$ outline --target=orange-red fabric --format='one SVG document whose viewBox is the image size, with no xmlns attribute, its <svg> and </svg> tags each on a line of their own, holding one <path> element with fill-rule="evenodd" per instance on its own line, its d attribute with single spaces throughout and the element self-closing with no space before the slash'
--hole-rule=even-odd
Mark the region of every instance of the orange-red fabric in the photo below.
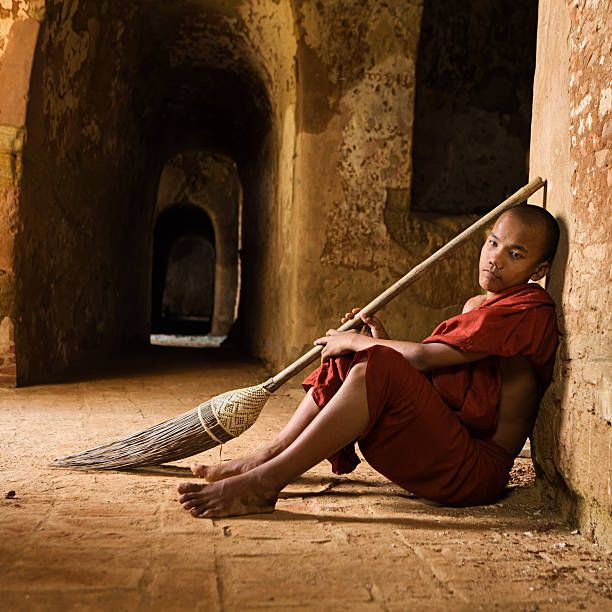
<svg viewBox="0 0 612 612">
<path fill-rule="evenodd" d="M 513 460 L 503 448 L 486 438 L 495 429 L 500 382 L 495 356 L 525 355 L 535 365 L 542 394 L 550 381 L 557 338 L 554 304 L 546 292 L 536 285 L 522 285 L 499 295 L 466 314 L 450 319 L 439 326 L 424 342 L 444 342 L 466 351 L 489 353 L 491 357 L 460 366 L 440 370 L 429 376 L 417 371 L 396 351 L 387 347 L 375 346 L 357 353 L 327 360 L 303 382 L 304 390 L 312 389 L 313 399 L 322 410 L 344 382 L 353 365 L 367 357 L 366 378 L 367 396 L 370 418 L 368 427 L 359 439 L 359 446 L 366 460 L 378 471 L 403 488 L 427 499 L 453 505 L 473 505 L 491 503 L 499 498 L 506 484 Z M 334 472 L 339 474 L 351 472 L 360 462 L 351 444 L 329 458 Z"/>
<path fill-rule="evenodd" d="M 546 291 L 536 284 L 530 283 L 505 290 L 467 313 L 456 316 L 440 324 L 423 343 L 439 342 L 448 344 L 467 352 L 485 353 L 490 357 L 466 364 L 440 369 L 430 374 L 436 389 L 447 404 L 459 412 L 460 419 L 475 437 L 488 437 L 494 433 L 497 422 L 497 408 L 501 384 L 501 379 L 496 356 L 507 357 L 521 355 L 529 359 L 535 369 L 540 399 L 551 381 L 558 338 L 555 304 Z"/>
</svg>

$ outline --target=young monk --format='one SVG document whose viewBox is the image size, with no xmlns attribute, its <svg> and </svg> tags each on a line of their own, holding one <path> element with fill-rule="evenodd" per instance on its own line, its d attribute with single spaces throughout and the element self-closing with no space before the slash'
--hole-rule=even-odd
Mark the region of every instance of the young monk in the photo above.
<svg viewBox="0 0 612 612">
<path fill-rule="evenodd" d="M 322 365 L 302 383 L 308 392 L 285 428 L 272 442 L 248 457 L 213 466 L 192 464 L 192 472 L 212 484 L 186 483 L 179 485 L 180 503 L 195 516 L 213 517 L 273 511 L 281 489 L 327 456 L 335 473 L 349 473 L 359 462 L 352 445 L 356 439 L 367 462 L 398 486 L 429 500 L 459 506 L 495 503 L 505 488 L 513 462 L 532 429 L 541 398 L 551 379 L 558 336 L 554 303 L 545 290 L 533 282 L 546 276 L 556 250 L 560 230 L 554 218 L 541 207 L 521 204 L 500 216 L 483 246 L 479 264 L 479 283 L 484 293 L 468 300 L 461 314 L 442 323 L 421 343 L 391 340 L 377 318 L 361 316 L 366 333 L 329 331 L 314 343 L 323 346 Z M 358 314 L 356 308 L 342 320 Z"/>
</svg>

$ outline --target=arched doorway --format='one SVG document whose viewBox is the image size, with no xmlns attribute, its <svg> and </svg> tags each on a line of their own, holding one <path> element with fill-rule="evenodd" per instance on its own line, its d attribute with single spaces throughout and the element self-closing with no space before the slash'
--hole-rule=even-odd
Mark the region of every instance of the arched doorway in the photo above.
<svg viewBox="0 0 612 612">
<path fill-rule="evenodd" d="M 214 311 L 216 250 L 214 229 L 210 217 L 199 207 L 188 204 L 172 206 L 160 214 L 155 225 L 152 286 L 152 333 L 205 335 L 210 332 Z"/>
</svg>

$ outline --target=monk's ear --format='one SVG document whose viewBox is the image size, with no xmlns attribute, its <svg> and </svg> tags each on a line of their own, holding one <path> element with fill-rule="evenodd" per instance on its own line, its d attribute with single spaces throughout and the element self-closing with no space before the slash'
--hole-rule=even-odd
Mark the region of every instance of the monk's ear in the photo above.
<svg viewBox="0 0 612 612">
<path fill-rule="evenodd" d="M 529 277 L 533 281 L 538 281 L 544 277 L 549 271 L 551 265 L 547 262 L 541 262 L 537 267 L 534 273 Z"/>
</svg>

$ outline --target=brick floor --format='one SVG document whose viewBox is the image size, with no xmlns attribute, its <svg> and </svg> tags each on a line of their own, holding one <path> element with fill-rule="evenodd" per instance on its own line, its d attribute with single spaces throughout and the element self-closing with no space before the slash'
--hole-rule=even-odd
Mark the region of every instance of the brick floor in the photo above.
<svg viewBox="0 0 612 612">
<path fill-rule="evenodd" d="M 216 351 L 160 349 L 104 373 L 67 383 L 17 389 L 0 389 L 0 596 L 1 610 L 226 610 L 263 609 L 468 611 L 477 610 L 612 610 L 612 562 L 609 555 L 566 526 L 541 502 L 536 488 L 518 483 L 500 503 L 488 507 L 453 509 L 430 504 L 395 488 L 363 463 L 350 477 L 334 477 L 324 462 L 285 489 L 274 514 L 216 520 L 194 519 L 177 504 L 176 484 L 189 478 L 188 460 L 135 472 L 75 472 L 47 467 L 54 457 L 113 439 L 174 416 L 223 391 L 260 382 L 268 375 L 257 363 Z M 295 384 L 277 391 L 254 427 L 235 441 L 200 456 L 206 462 L 228 459 L 252 450 L 281 427 L 302 394 Z M 530 460 L 518 459 L 523 473 Z M 16 491 L 13 499 L 4 498 L 9 491 Z"/>
</svg>

